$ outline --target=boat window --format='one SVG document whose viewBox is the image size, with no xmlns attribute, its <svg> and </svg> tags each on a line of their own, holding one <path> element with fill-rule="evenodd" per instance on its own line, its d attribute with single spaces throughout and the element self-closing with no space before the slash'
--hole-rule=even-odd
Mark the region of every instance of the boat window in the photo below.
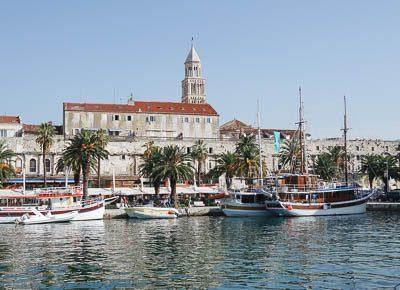
<svg viewBox="0 0 400 290">
<path fill-rule="evenodd" d="M 256 195 L 256 202 L 265 202 L 266 198 L 265 199 L 265 195 Z"/>
<path fill-rule="evenodd" d="M 245 203 L 254 203 L 254 196 L 252 195 L 243 195 L 242 198 L 242 202 Z"/>
</svg>

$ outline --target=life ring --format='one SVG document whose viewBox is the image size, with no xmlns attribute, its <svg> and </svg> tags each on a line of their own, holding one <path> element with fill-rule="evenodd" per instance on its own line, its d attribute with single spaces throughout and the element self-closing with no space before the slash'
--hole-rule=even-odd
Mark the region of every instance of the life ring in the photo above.
<svg viewBox="0 0 400 290">
<path fill-rule="evenodd" d="M 291 204 L 290 203 L 287 207 L 287 208 L 289 211 L 293 210 L 293 208 Z"/>
</svg>

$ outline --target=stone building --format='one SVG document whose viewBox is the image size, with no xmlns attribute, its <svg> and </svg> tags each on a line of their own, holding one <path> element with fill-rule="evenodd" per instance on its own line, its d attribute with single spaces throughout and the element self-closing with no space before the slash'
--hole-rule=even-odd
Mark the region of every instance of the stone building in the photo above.
<svg viewBox="0 0 400 290">
<path fill-rule="evenodd" d="M 93 130 L 104 129 L 110 136 L 130 138 L 198 139 L 219 139 L 219 115 L 210 104 L 206 104 L 205 81 L 202 76 L 200 59 L 193 44 L 185 62 L 185 78 L 182 82 L 182 102 L 161 102 L 137 101 L 131 98 L 126 105 L 116 104 L 63 103 L 63 110 L 64 137 L 68 138 L 83 130 Z"/>
<path fill-rule="evenodd" d="M 0 118 L 0 138 L 13 137 L 17 136 L 22 134 L 22 124 L 19 116 L 11 116 L 1 115 Z"/>
</svg>

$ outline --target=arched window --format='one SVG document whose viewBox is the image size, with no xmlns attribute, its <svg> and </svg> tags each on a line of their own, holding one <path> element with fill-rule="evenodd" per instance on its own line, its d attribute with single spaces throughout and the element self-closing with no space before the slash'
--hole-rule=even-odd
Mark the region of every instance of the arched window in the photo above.
<svg viewBox="0 0 400 290">
<path fill-rule="evenodd" d="M 45 160 L 46 173 L 49 173 L 51 170 L 50 160 L 48 159 Z"/>
<path fill-rule="evenodd" d="M 17 169 L 21 169 L 22 167 L 22 159 L 18 158 L 16 158 L 15 162 L 15 166 Z"/>
<path fill-rule="evenodd" d="M 36 172 L 36 160 L 32 158 L 29 162 L 29 171 L 32 172 Z"/>
</svg>

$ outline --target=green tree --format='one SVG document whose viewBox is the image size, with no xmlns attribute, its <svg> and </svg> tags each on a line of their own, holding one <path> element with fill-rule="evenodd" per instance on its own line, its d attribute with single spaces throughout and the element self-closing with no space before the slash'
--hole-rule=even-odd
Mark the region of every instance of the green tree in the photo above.
<svg viewBox="0 0 400 290">
<path fill-rule="evenodd" d="M 301 154 L 301 150 L 299 142 L 300 141 L 296 138 L 292 138 L 290 139 L 286 139 L 283 143 L 280 150 L 279 155 L 279 157 L 281 168 L 289 167 L 289 171 L 290 173 L 294 173 L 300 168 Z"/>
<path fill-rule="evenodd" d="M 238 166 L 238 157 L 236 153 L 233 153 L 228 151 L 228 152 L 220 154 L 217 158 L 216 161 L 216 166 L 212 169 L 210 171 L 209 175 L 214 178 L 217 178 L 224 174 L 225 174 L 225 179 L 227 187 L 227 189 L 230 189 L 232 184 L 232 178 L 237 174 Z"/>
<path fill-rule="evenodd" d="M 208 151 L 206 146 L 203 141 L 204 140 L 197 140 L 193 146 L 191 148 L 191 157 L 195 164 L 196 162 L 197 164 L 197 183 L 199 187 L 201 183 L 201 175 L 203 166 L 208 157 Z"/>
<path fill-rule="evenodd" d="M 178 199 L 176 189 L 176 187 L 178 180 L 191 180 L 193 177 L 193 168 L 190 163 L 191 159 L 189 154 L 187 154 L 180 148 L 176 145 L 170 145 L 163 148 L 160 160 L 158 164 L 154 169 L 153 176 L 162 180 L 169 180 L 171 189 L 171 197 L 174 207 L 178 207 Z"/>
<path fill-rule="evenodd" d="M 88 180 L 90 176 L 90 169 L 96 170 L 96 162 L 97 158 L 103 159 L 107 159 L 109 154 L 99 143 L 97 133 L 89 131 L 84 130 L 78 134 L 71 140 L 69 145 L 63 150 L 62 154 L 62 158 L 65 165 L 70 166 L 78 163 L 82 171 L 83 187 L 83 197 L 85 200 L 88 196 Z"/>
<path fill-rule="evenodd" d="M 235 152 L 238 157 L 238 162 L 237 173 L 247 178 L 247 183 L 249 184 L 252 178 L 257 176 L 259 168 L 259 147 L 256 142 L 256 138 L 253 133 L 248 135 L 242 135 L 237 143 Z"/>
<path fill-rule="evenodd" d="M 326 152 L 318 156 L 314 167 L 315 173 L 319 175 L 322 179 L 330 181 L 337 176 L 337 169 L 333 158 L 331 154 Z"/>
<path fill-rule="evenodd" d="M 107 145 L 109 141 L 109 137 L 108 137 L 103 129 L 99 129 L 97 132 L 97 141 L 100 147 L 101 147 L 104 149 Z M 101 186 L 101 157 L 99 156 L 97 156 L 97 183 L 99 189 Z"/>
<path fill-rule="evenodd" d="M 42 151 L 43 163 L 43 173 L 44 187 L 47 187 L 47 178 L 46 173 L 47 175 L 46 160 L 46 155 L 49 151 L 54 142 L 54 138 L 55 132 L 54 126 L 50 123 L 42 123 L 39 127 L 39 128 L 36 134 L 37 134 L 36 142 L 40 147 Z"/>
<path fill-rule="evenodd" d="M 378 168 L 377 173 L 377 177 L 380 178 L 385 185 L 385 192 L 389 191 L 388 190 L 388 183 L 389 179 L 392 179 L 399 180 L 400 176 L 399 168 L 397 165 L 397 161 L 396 157 L 388 154 L 389 155 L 381 155 L 377 156 Z"/>
<path fill-rule="evenodd" d="M 147 152 L 148 153 L 143 155 L 142 160 L 143 158 L 143 162 L 139 167 L 139 173 L 141 177 L 144 177 L 149 179 L 153 186 L 155 191 L 155 195 L 156 199 L 159 199 L 160 185 L 163 180 L 162 180 L 161 176 L 155 175 L 155 167 L 161 162 L 162 158 L 162 149 L 156 146 L 154 146 Z"/>
<path fill-rule="evenodd" d="M 3 182 L 8 179 L 14 176 L 15 176 L 15 171 L 13 167 L 9 162 L 12 157 L 16 155 L 15 154 L 12 150 L 8 149 L 4 141 L 0 141 L 0 188 L 4 187 L 3 186 Z"/>
<path fill-rule="evenodd" d="M 378 169 L 379 164 L 378 160 L 378 156 L 374 154 L 369 154 L 361 157 L 361 167 L 359 171 L 359 173 L 363 174 L 368 176 L 368 178 L 370 189 L 372 189 L 374 179 L 378 176 L 378 172 L 379 168 Z"/>
<path fill-rule="evenodd" d="M 57 173 L 62 172 L 64 171 L 65 175 L 68 169 L 69 169 L 73 172 L 74 184 L 76 186 L 78 186 L 80 182 L 81 170 L 81 165 L 79 161 L 79 156 L 75 159 L 64 160 L 63 156 L 57 161 L 56 166 L 56 171 Z"/>
</svg>

